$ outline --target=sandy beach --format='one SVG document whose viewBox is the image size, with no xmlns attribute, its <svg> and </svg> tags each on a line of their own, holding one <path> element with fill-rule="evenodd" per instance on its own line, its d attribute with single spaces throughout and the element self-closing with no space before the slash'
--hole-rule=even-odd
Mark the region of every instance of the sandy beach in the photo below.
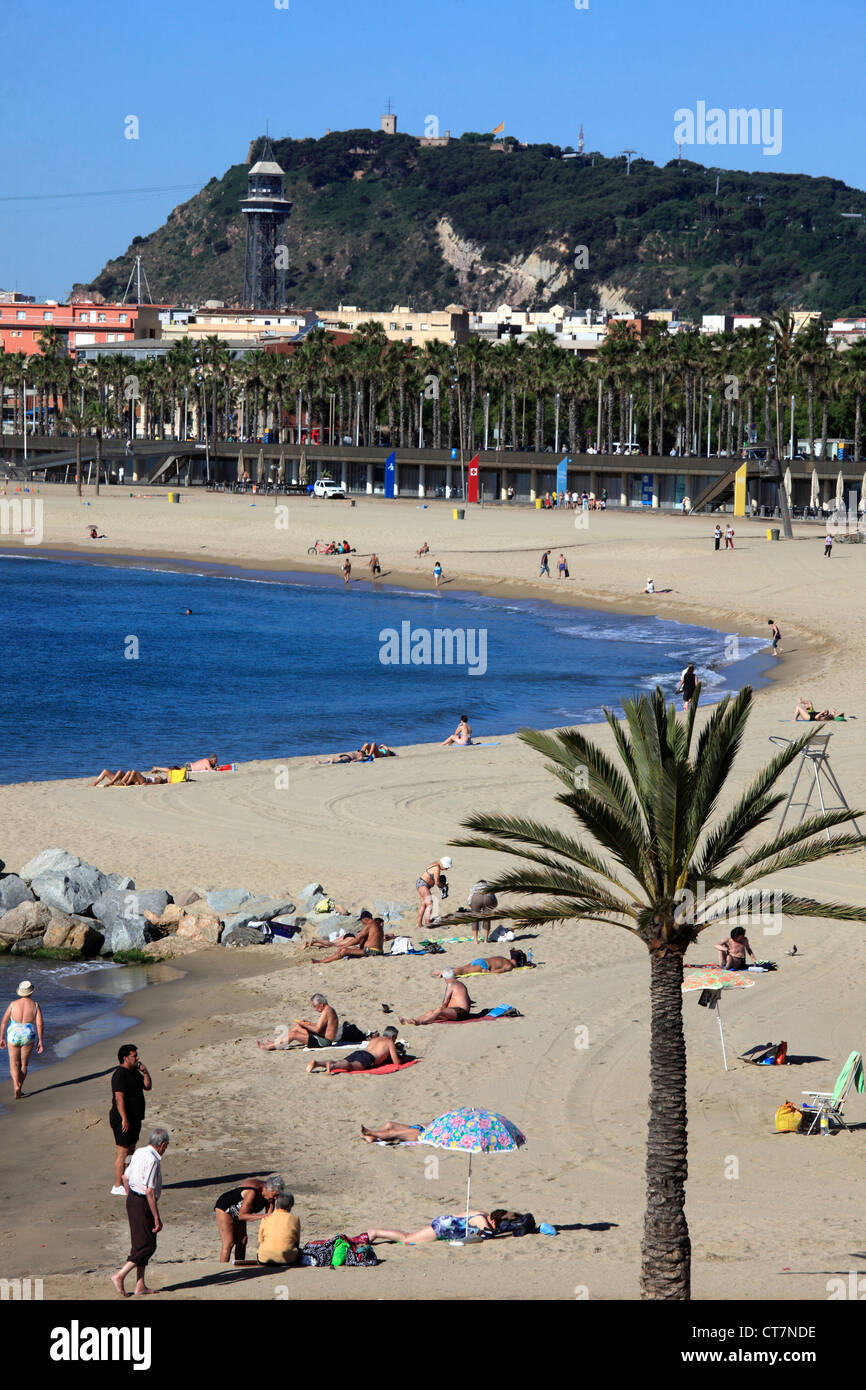
<svg viewBox="0 0 866 1390">
<path fill-rule="evenodd" d="M 303 1055 L 260 1052 L 254 1040 L 309 1012 L 310 993 L 323 990 L 342 1015 L 364 1029 L 383 1026 L 382 1002 L 410 1014 L 437 1003 L 442 984 L 430 972 L 472 958 L 472 945 L 448 944 L 445 955 L 317 964 L 293 945 L 196 952 L 176 962 L 184 977 L 133 996 L 134 1038 L 155 1080 L 147 1118 L 170 1129 L 161 1235 L 151 1281 L 167 1299 L 211 1299 L 308 1298 L 637 1299 L 644 1189 L 649 1023 L 648 959 L 642 945 L 613 928 L 585 925 L 535 932 L 536 972 L 471 982 L 478 1005 L 514 1004 L 524 1016 L 483 1027 L 403 1029 L 420 1064 L 391 1077 L 306 1076 Z M 838 543 L 825 561 L 822 528 L 799 525 L 791 542 L 768 542 L 765 523 L 736 520 L 735 551 L 714 553 L 711 518 L 607 511 L 576 527 L 574 514 L 489 506 L 455 522 L 450 504 L 359 498 L 356 503 L 184 494 L 180 504 L 115 487 L 79 502 L 72 488 L 45 486 L 42 547 L 3 535 L 3 552 L 83 554 L 109 564 L 215 564 L 254 570 L 313 570 L 339 577 L 339 558 L 306 556 L 314 540 L 349 537 L 354 581 L 367 583 L 369 553 L 380 555 L 383 583 L 432 588 L 432 561 L 441 560 L 446 584 L 507 599 L 528 595 L 600 609 L 675 618 L 749 636 L 767 634 L 770 616 L 783 630 L 782 650 L 769 685 L 758 693 L 733 782 L 738 790 L 773 751 L 769 736 L 795 737 L 804 728 L 791 722 L 798 695 L 843 709 L 852 719 L 829 726 L 833 764 L 851 806 L 866 807 L 865 633 L 860 614 L 866 547 Z M 63 847 L 105 870 L 132 874 L 139 888 L 245 888 L 292 895 L 313 879 L 354 911 L 381 898 L 413 904 L 416 874 L 453 839 L 472 810 L 510 812 L 565 825 L 554 782 L 538 758 L 512 735 L 493 747 L 458 750 L 418 744 L 371 765 L 315 767 L 312 756 L 285 760 L 289 778 L 276 779 L 274 761 L 242 764 L 234 774 L 199 774 L 190 785 L 105 790 L 78 780 L 5 786 L 2 854 L 8 872 L 47 846 Z M 689 1217 L 695 1299 L 827 1299 L 827 1281 L 856 1267 L 866 1209 L 862 1183 L 866 1098 L 854 1095 L 846 1112 L 854 1128 L 828 1140 L 775 1133 L 776 1106 L 806 1090 L 829 1090 L 850 1050 L 863 1046 L 863 926 L 800 919 L 752 943 L 779 968 L 723 1002 L 730 1071 L 723 1071 L 716 1018 L 688 995 L 684 1007 L 689 1063 Z M 116 1043 L 90 1047 L 38 1073 L 25 1100 L 13 1107 L 8 1076 L 0 1079 L 4 1276 L 43 1278 L 46 1299 L 100 1299 L 129 1245 L 123 1201 L 109 1196 L 113 1143 L 107 1120 Z M 467 1249 L 384 1247 L 379 1270 L 261 1272 L 220 1266 L 213 1201 L 241 1175 L 281 1171 L 294 1192 L 304 1240 L 385 1225 L 413 1230 L 465 1200 L 465 1159 L 419 1147 L 384 1149 L 360 1141 L 360 1123 L 427 1120 L 447 1109 L 476 1104 L 508 1114 L 529 1136 L 524 1151 L 474 1163 L 473 1205 L 512 1207 L 560 1227 L 560 1234 Z M 866 902 L 866 853 L 780 876 L 780 884 L 848 902 Z M 453 849 L 452 903 L 462 903 L 475 880 L 497 867 L 493 856 Z M 752 1045 L 787 1038 L 791 1069 L 747 1067 L 736 1055 Z M 566 552 L 572 579 L 536 579 L 543 549 Z M 688 959 L 714 960 L 708 932 Z M 668 594 L 643 595 L 648 575 Z M 605 726 L 591 731 L 607 749 L 613 744 Z M 92 523 L 107 539 L 84 540 Z"/>
</svg>

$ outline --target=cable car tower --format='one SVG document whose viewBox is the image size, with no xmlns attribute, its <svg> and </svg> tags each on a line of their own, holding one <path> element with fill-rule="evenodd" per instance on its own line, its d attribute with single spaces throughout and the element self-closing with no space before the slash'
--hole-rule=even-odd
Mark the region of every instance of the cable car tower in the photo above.
<svg viewBox="0 0 866 1390">
<path fill-rule="evenodd" d="M 247 194 L 242 204 L 242 211 L 247 219 L 244 273 L 243 307 L 275 310 L 285 305 L 285 271 L 288 257 L 284 241 L 284 227 L 293 203 L 285 198 L 285 173 L 274 159 L 270 140 L 266 139 L 261 158 L 249 171 Z"/>
</svg>

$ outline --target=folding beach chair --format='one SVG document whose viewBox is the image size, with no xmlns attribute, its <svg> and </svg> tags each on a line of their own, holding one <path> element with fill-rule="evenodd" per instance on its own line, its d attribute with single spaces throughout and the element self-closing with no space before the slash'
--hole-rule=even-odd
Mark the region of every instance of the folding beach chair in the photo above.
<svg viewBox="0 0 866 1390">
<path fill-rule="evenodd" d="M 866 1089 L 861 1054 L 855 1051 L 850 1054 L 840 1073 L 832 1093 L 802 1092 L 808 1098 L 801 1107 L 806 1115 L 813 1114 L 812 1122 L 806 1133 L 812 1133 L 816 1125 L 820 1124 L 821 1132 L 828 1132 L 831 1121 L 841 1128 L 847 1128 L 841 1113 L 846 1098 L 853 1085 L 861 1093 Z"/>
</svg>

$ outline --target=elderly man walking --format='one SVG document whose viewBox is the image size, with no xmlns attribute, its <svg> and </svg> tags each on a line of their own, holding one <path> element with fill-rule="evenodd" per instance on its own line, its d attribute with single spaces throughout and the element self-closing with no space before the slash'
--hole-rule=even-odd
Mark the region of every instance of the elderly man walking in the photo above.
<svg viewBox="0 0 866 1390">
<path fill-rule="evenodd" d="M 110 1279 L 122 1296 L 128 1297 L 124 1281 L 133 1268 L 138 1271 L 134 1295 L 146 1295 L 153 1292 L 145 1283 L 146 1267 L 156 1249 L 158 1232 L 164 1228 L 157 1207 L 162 1188 L 161 1160 L 170 1142 L 170 1136 L 164 1128 L 156 1128 L 150 1134 L 148 1144 L 135 1151 L 123 1176 L 130 1233 L 130 1252 L 126 1262 Z"/>
</svg>

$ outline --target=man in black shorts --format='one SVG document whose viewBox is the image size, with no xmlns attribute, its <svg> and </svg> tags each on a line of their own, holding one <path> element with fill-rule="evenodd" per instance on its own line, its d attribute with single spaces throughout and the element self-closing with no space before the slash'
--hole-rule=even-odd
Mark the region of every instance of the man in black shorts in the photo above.
<svg viewBox="0 0 866 1390">
<path fill-rule="evenodd" d="M 126 1161 L 130 1159 L 137 1145 L 145 1113 L 144 1091 L 151 1091 L 152 1082 L 149 1072 L 139 1058 L 136 1045 L 127 1044 L 120 1047 L 117 1054 L 119 1065 L 112 1074 L 111 1081 L 112 1103 L 109 1120 L 115 1138 L 116 1150 L 114 1169 L 114 1183 L 110 1195 L 126 1195 L 123 1185 L 123 1178 Z"/>
</svg>

